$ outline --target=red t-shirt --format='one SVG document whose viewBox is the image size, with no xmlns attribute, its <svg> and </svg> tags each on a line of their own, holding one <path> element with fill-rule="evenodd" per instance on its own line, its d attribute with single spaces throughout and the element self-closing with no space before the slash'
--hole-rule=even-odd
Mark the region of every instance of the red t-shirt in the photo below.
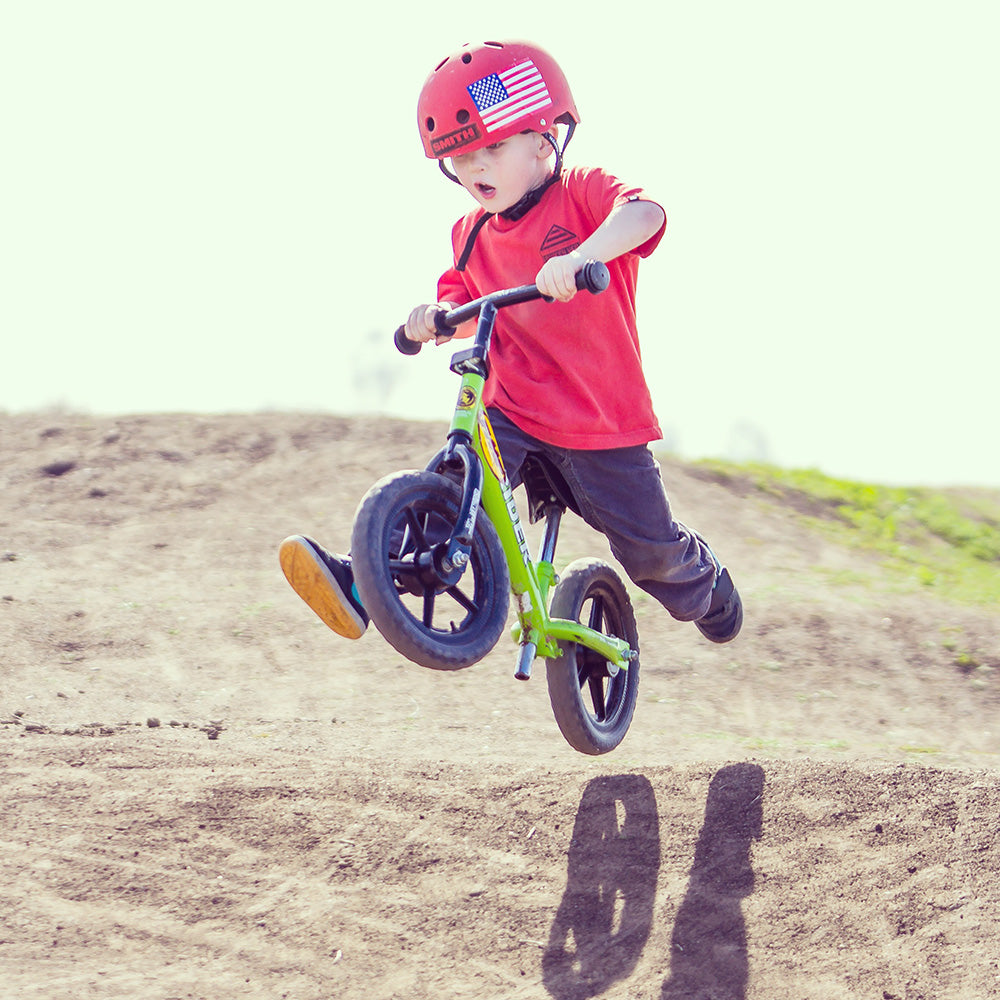
<svg viewBox="0 0 1000 1000">
<path fill-rule="evenodd" d="M 568 303 L 539 300 L 504 308 L 498 314 L 490 351 L 491 372 L 484 393 L 485 404 L 496 406 L 526 433 L 555 446 L 578 449 L 607 449 L 646 443 L 662 437 L 642 368 L 635 313 L 635 293 L 639 260 L 655 250 L 666 224 L 644 244 L 608 263 L 611 280 L 608 290 L 595 296 L 581 291 Z M 616 206 L 645 197 L 641 189 L 627 186 L 601 169 L 573 167 L 547 189 L 538 203 L 516 222 L 494 216 L 481 228 L 464 272 L 453 267 L 438 280 L 438 301 L 460 305 L 499 289 L 530 284 L 546 259 L 572 251 L 594 232 Z M 457 222 L 451 231 L 455 261 L 463 251 L 470 231 L 484 213 L 480 207 Z"/>
</svg>

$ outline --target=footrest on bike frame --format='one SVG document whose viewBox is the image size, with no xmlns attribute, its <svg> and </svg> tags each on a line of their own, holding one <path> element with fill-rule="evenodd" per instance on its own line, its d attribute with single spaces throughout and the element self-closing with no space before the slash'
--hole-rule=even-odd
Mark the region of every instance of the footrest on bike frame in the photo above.
<svg viewBox="0 0 1000 1000">
<path fill-rule="evenodd" d="M 520 649 L 517 668 L 514 674 L 514 678 L 519 680 L 526 681 L 530 679 L 532 666 L 534 660 L 536 656 L 537 648 L 535 643 L 529 641 L 521 646 Z"/>
</svg>

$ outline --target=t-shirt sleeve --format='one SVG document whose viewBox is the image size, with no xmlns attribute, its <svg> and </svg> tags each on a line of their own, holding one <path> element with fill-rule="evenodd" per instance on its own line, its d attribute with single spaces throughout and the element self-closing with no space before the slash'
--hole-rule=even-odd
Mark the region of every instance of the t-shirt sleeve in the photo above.
<svg viewBox="0 0 1000 1000">
<path fill-rule="evenodd" d="M 437 286 L 437 302 L 449 302 L 456 306 L 463 305 L 473 300 L 462 280 L 461 274 L 453 266 L 439 278 Z"/>
<path fill-rule="evenodd" d="M 584 180 L 584 192 L 587 205 L 595 220 L 595 228 L 616 208 L 634 201 L 648 201 L 663 209 L 645 190 L 639 187 L 631 186 L 600 169 L 587 170 Z M 630 252 L 641 258 L 648 257 L 657 247 L 664 234 L 666 226 L 666 213 L 664 209 L 664 220 L 659 230 L 643 243 Z"/>
</svg>

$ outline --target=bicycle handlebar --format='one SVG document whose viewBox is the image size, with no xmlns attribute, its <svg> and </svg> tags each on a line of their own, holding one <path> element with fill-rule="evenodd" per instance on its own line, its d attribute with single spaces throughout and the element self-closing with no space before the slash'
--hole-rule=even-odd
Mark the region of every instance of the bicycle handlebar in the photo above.
<svg viewBox="0 0 1000 1000">
<path fill-rule="evenodd" d="M 550 297 L 541 295 L 535 283 L 497 291 L 449 311 L 439 310 L 434 317 L 435 325 L 440 335 L 451 336 L 459 325 L 477 316 L 485 302 L 490 301 L 497 309 L 541 298 L 552 301 Z M 605 264 L 595 260 L 588 260 L 575 277 L 577 289 L 596 294 L 604 291 L 610 283 L 610 275 Z M 402 354 L 415 355 L 421 350 L 422 342 L 412 340 L 405 335 L 405 326 L 399 326 L 394 335 L 395 346 Z"/>
</svg>

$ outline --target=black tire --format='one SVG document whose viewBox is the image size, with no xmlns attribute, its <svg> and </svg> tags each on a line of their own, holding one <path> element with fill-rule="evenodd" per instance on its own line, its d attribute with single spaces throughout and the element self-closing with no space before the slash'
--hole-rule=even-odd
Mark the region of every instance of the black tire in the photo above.
<svg viewBox="0 0 1000 1000">
<path fill-rule="evenodd" d="M 457 670 L 478 662 L 493 649 L 505 627 L 509 605 L 509 576 L 504 555 L 492 523 L 482 512 L 477 518 L 469 561 L 460 579 L 452 586 L 444 586 L 427 571 L 418 571 L 435 544 L 448 538 L 458 515 L 463 491 L 454 481 L 429 471 L 395 473 L 374 484 L 362 500 L 355 517 L 351 547 L 354 578 L 362 602 L 376 628 L 395 649 L 415 663 L 434 669 Z"/>
<path fill-rule="evenodd" d="M 627 733 L 635 708 L 639 678 L 639 658 L 612 676 L 609 663 L 598 654 L 577 643 L 563 643 L 563 656 L 546 661 L 546 675 L 551 706 L 561 732 L 570 745 L 582 753 L 596 755 L 606 753 L 618 746 Z M 550 611 L 550 617 L 577 620 L 608 635 L 626 640 L 633 651 L 638 652 L 638 633 L 633 608 L 621 577 L 608 563 L 596 559 L 580 559 L 567 567 L 554 591 Z"/>
</svg>

